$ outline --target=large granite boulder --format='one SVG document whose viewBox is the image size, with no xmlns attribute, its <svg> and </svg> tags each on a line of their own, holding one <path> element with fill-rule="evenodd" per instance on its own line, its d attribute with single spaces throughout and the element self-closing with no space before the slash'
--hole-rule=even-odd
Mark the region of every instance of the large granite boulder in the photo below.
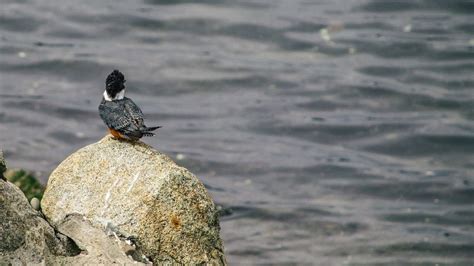
<svg viewBox="0 0 474 266">
<path fill-rule="evenodd" d="M 117 140 L 107 135 L 101 141 L 83 148 L 71 155 L 56 168 L 51 175 L 42 202 L 42 210 L 51 223 L 57 226 L 69 215 L 78 214 L 82 216 L 97 228 L 108 228 L 135 243 L 139 252 L 144 254 L 155 263 L 177 263 L 191 265 L 202 264 L 225 265 L 222 242 L 219 235 L 220 230 L 217 210 L 205 187 L 194 175 L 184 168 L 177 166 L 170 158 L 141 142 L 131 142 Z"/>
</svg>

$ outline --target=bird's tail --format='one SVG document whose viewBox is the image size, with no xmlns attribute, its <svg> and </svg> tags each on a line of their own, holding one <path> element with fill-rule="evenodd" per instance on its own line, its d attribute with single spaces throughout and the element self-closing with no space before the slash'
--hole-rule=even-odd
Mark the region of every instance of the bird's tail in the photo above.
<svg viewBox="0 0 474 266">
<path fill-rule="evenodd" d="M 156 126 L 154 127 L 147 127 L 143 129 L 142 130 L 143 137 L 144 136 L 151 137 L 156 135 L 150 131 L 153 131 L 161 127 L 162 126 Z"/>
<path fill-rule="evenodd" d="M 161 128 L 161 126 L 156 126 L 154 127 L 147 127 L 143 130 L 146 132 L 150 132 L 155 130 L 159 128 Z"/>
<path fill-rule="evenodd" d="M 142 136 L 150 137 L 155 136 L 155 134 L 150 132 L 146 132 L 142 134 L 144 135 Z"/>
</svg>

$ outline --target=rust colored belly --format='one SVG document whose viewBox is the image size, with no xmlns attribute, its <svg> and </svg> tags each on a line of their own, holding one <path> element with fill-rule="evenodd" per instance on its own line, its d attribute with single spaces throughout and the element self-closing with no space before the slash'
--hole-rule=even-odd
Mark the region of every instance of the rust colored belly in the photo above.
<svg viewBox="0 0 474 266">
<path fill-rule="evenodd" d="M 120 139 L 126 139 L 126 137 L 124 135 L 117 131 L 111 128 L 109 128 L 109 130 L 110 134 L 114 136 L 115 138 Z"/>
</svg>

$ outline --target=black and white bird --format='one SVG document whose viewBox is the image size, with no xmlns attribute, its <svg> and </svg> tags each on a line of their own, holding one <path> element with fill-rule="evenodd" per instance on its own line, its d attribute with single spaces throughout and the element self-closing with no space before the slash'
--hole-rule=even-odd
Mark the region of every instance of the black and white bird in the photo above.
<svg viewBox="0 0 474 266">
<path fill-rule="evenodd" d="M 106 87 L 103 94 L 103 98 L 98 108 L 100 116 L 108 128 L 110 133 L 117 139 L 125 139 L 135 141 L 139 140 L 142 136 L 152 136 L 156 135 L 152 132 L 161 126 L 148 127 L 144 124 L 144 116 L 141 110 L 131 99 L 124 96 L 125 92 L 125 79 L 123 74 L 119 70 L 115 70 L 106 78 Z"/>
</svg>

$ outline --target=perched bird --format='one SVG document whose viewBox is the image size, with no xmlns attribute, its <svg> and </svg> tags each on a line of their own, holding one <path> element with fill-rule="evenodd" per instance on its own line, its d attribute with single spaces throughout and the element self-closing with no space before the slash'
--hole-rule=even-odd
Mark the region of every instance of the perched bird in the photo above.
<svg viewBox="0 0 474 266">
<path fill-rule="evenodd" d="M 109 131 L 115 138 L 136 141 L 144 136 L 154 136 L 155 134 L 151 132 L 161 127 L 160 126 L 148 127 L 144 124 L 144 117 L 141 110 L 131 99 L 124 96 L 125 92 L 125 79 L 123 74 L 119 70 L 114 70 L 106 79 L 106 87 L 103 94 L 103 98 L 98 108 L 100 116 L 109 129 Z"/>
</svg>

